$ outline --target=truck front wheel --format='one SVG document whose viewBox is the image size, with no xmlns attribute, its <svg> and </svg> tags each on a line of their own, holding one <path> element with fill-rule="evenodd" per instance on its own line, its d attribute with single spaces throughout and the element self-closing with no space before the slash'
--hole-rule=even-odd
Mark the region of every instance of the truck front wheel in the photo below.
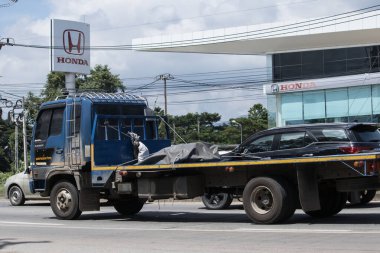
<svg viewBox="0 0 380 253">
<path fill-rule="evenodd" d="M 128 216 L 133 215 L 139 212 L 142 208 L 146 201 L 145 199 L 133 198 L 132 199 L 120 200 L 114 200 L 114 207 L 118 213 L 124 216 Z"/>
<path fill-rule="evenodd" d="M 269 224 L 278 223 L 286 220 L 294 214 L 296 208 L 295 191 L 291 184 L 285 180 L 280 178 L 257 177 L 250 180 L 245 187 L 243 194 L 243 203 L 246 214 L 253 222 L 260 224 Z"/>
<path fill-rule="evenodd" d="M 81 214 L 79 207 L 79 196 L 77 188 L 71 183 L 67 181 L 62 181 L 55 184 L 51 192 L 50 197 L 51 207 L 55 215 L 60 219 L 70 220 L 78 218 Z"/>
</svg>

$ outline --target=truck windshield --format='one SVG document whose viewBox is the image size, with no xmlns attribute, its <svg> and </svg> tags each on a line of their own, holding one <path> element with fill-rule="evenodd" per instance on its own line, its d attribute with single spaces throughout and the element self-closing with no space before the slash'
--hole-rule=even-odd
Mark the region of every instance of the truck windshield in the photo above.
<svg viewBox="0 0 380 253">
<path fill-rule="evenodd" d="M 97 140 L 128 140 L 131 138 L 127 135 L 130 131 L 138 135 L 144 140 L 151 140 L 168 139 L 168 135 L 165 130 L 165 134 L 161 134 L 162 131 L 161 126 L 161 120 L 156 117 L 149 117 L 147 116 L 143 118 L 141 117 L 126 117 L 118 118 L 112 117 L 102 116 L 97 122 L 96 134 L 95 136 Z"/>
</svg>

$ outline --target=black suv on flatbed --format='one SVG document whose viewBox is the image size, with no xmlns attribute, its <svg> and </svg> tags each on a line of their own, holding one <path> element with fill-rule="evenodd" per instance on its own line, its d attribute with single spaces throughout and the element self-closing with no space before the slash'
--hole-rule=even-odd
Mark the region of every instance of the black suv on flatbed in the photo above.
<svg viewBox="0 0 380 253">
<path fill-rule="evenodd" d="M 235 149 L 231 152 L 235 156 L 239 156 L 244 159 L 251 159 L 256 156 L 262 158 L 282 158 L 297 157 L 312 156 L 333 155 L 349 153 L 358 153 L 363 151 L 376 150 L 380 150 L 380 133 L 376 124 L 351 123 L 336 123 L 334 124 L 321 124 L 299 125 L 275 128 L 259 132 L 251 136 Z"/>
<path fill-rule="evenodd" d="M 232 151 L 224 156 L 226 160 L 240 160 L 265 159 L 283 158 L 304 157 L 332 155 L 349 154 L 380 150 L 380 133 L 376 124 L 366 123 L 335 123 L 331 124 L 320 124 L 298 125 L 274 128 L 256 133 L 249 137 L 240 145 Z M 228 207 L 232 200 L 232 194 L 220 193 L 218 194 L 207 194 L 203 197 L 206 207 L 210 209 L 220 209 Z M 377 191 L 366 191 L 361 194 L 361 203 L 368 203 L 375 195 Z"/>
</svg>

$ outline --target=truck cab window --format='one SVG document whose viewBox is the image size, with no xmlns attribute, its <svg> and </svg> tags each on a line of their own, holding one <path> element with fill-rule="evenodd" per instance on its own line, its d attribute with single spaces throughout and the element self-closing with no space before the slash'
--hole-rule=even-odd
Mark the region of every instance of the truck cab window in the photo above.
<svg viewBox="0 0 380 253">
<path fill-rule="evenodd" d="M 119 129 L 118 120 L 116 119 L 109 119 L 108 121 L 107 132 L 108 130 L 107 136 L 108 134 L 108 140 L 119 140 Z"/>
<path fill-rule="evenodd" d="M 131 121 L 130 119 L 126 119 L 124 120 L 120 120 L 121 138 L 123 140 L 130 140 L 130 138 L 127 133 L 132 131 Z"/>
<path fill-rule="evenodd" d="M 49 127 L 52 113 L 52 109 L 48 109 L 41 112 L 37 120 L 36 130 L 35 139 L 38 140 L 45 140 L 48 138 L 49 132 Z"/>
<path fill-rule="evenodd" d="M 154 120 L 147 120 L 146 123 L 146 139 L 152 139 L 152 140 L 156 139 L 156 121 Z"/>
<path fill-rule="evenodd" d="M 140 136 L 141 139 L 144 139 L 144 123 L 143 119 L 134 119 L 134 121 L 133 132 Z"/>
<path fill-rule="evenodd" d="M 53 110 L 51 123 L 50 125 L 50 129 L 49 136 L 58 135 L 61 133 L 62 129 L 63 118 L 64 108 L 58 108 Z"/>
</svg>

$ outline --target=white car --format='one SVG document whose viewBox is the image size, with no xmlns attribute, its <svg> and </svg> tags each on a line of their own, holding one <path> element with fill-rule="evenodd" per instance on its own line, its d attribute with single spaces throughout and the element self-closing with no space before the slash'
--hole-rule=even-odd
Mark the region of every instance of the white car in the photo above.
<svg viewBox="0 0 380 253">
<path fill-rule="evenodd" d="M 23 172 L 16 174 L 12 176 L 7 179 L 4 185 L 5 193 L 5 197 L 10 200 L 11 205 L 15 206 L 19 206 L 24 204 L 26 200 L 36 200 L 47 199 L 45 198 L 40 196 L 40 194 L 34 194 L 30 191 L 29 182 L 29 169 L 28 169 Z"/>
</svg>

